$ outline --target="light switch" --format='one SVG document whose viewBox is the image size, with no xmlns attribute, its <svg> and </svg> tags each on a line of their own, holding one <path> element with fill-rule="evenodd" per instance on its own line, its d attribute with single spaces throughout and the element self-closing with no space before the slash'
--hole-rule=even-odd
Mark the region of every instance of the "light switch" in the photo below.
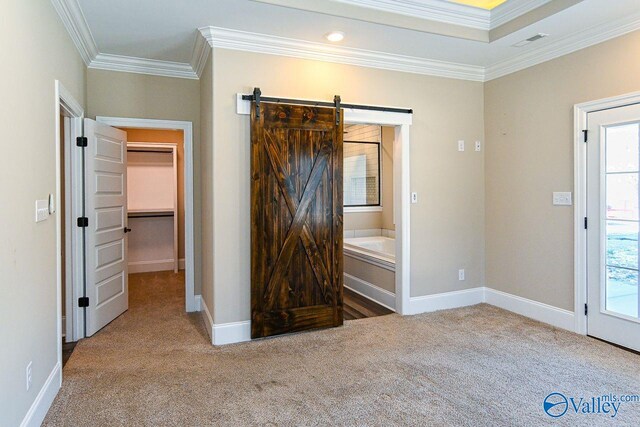
<svg viewBox="0 0 640 427">
<path fill-rule="evenodd" d="M 475 151 L 477 152 L 481 151 L 481 142 L 479 141 L 475 141 Z"/>
<path fill-rule="evenodd" d="M 411 203 L 414 204 L 418 203 L 418 196 L 417 192 L 412 192 L 411 195 Z"/>
<path fill-rule="evenodd" d="M 553 205 L 560 206 L 571 206 L 572 204 L 572 193 L 570 192 L 553 192 Z"/>
<path fill-rule="evenodd" d="M 458 143 L 458 151 L 462 152 L 465 151 L 465 141 L 463 140 L 459 140 Z"/>
<path fill-rule="evenodd" d="M 49 201 L 47 200 L 36 200 L 36 213 L 35 220 L 36 222 L 40 222 L 46 220 L 49 216 Z"/>
</svg>

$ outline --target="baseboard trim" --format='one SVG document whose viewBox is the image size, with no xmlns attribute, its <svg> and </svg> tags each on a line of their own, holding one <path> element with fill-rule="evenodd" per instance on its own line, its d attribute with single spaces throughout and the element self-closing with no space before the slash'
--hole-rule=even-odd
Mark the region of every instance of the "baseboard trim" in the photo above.
<svg viewBox="0 0 640 427">
<path fill-rule="evenodd" d="M 174 270 L 174 259 L 165 259 L 163 260 L 140 261 L 128 262 L 128 273 L 132 274 L 150 272 L 165 271 Z M 180 271 L 185 269 L 185 259 L 183 258 L 178 261 Z"/>
<path fill-rule="evenodd" d="M 220 324 L 213 324 L 213 345 L 223 345 L 242 342 L 251 341 L 251 322 L 247 320 L 248 321 L 243 321 Z"/>
<path fill-rule="evenodd" d="M 417 297 L 411 297 L 409 303 L 409 308 L 407 314 L 411 315 L 448 309 L 456 308 L 478 304 L 484 302 L 484 288 L 478 287 L 470 289 L 443 293 Z"/>
<path fill-rule="evenodd" d="M 511 294 L 489 288 L 485 288 L 485 302 L 489 304 L 527 317 L 556 327 L 574 332 L 575 330 L 575 316 L 573 312 Z"/>
<path fill-rule="evenodd" d="M 62 380 L 60 363 L 57 362 L 35 399 L 20 425 L 22 427 L 37 427 L 41 425 L 57 394 L 60 388 Z"/>
<path fill-rule="evenodd" d="M 200 299 L 201 309 L 201 315 L 204 319 L 207 331 L 211 339 L 212 346 L 214 344 L 213 339 L 213 319 L 210 311 L 204 299 L 202 298 Z"/>
<path fill-rule="evenodd" d="M 195 308 L 194 306 L 194 311 L 202 311 L 202 299 L 201 295 L 195 295 L 194 298 Z"/>
<path fill-rule="evenodd" d="M 391 310 L 395 311 L 395 294 L 347 273 L 344 273 L 344 286 L 354 292 L 370 300 Z"/>
</svg>

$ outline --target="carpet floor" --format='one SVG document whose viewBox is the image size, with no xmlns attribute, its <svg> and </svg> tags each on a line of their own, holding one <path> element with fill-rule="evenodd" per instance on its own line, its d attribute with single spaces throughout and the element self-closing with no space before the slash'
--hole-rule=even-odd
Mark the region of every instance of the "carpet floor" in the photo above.
<svg viewBox="0 0 640 427">
<path fill-rule="evenodd" d="M 184 276 L 171 273 L 147 273 L 130 276 L 130 309 L 90 339 L 80 341 L 63 371 L 63 385 L 45 420 L 44 426 L 161 426 L 260 425 L 279 426 L 312 425 L 387 426 L 393 425 L 520 426 L 551 425 L 640 425 L 640 403 L 622 403 L 615 418 L 608 414 L 576 414 L 570 406 L 566 414 L 554 420 L 543 411 L 543 399 L 553 391 L 578 398 L 613 394 L 640 394 L 640 356 L 595 340 L 560 330 L 485 304 L 414 316 L 393 315 L 349 321 L 342 327 L 213 348 L 199 314 L 184 314 Z"/>
</svg>

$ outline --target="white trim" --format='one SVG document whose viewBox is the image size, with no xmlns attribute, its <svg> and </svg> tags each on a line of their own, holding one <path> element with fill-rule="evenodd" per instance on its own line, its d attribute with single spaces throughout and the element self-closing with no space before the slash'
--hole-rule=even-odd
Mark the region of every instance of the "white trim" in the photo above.
<svg viewBox="0 0 640 427">
<path fill-rule="evenodd" d="M 491 10 L 490 29 L 494 29 L 511 21 L 551 1 L 552 0 L 510 0 L 502 4 Z"/>
<path fill-rule="evenodd" d="M 65 287 L 66 295 L 65 306 L 66 316 L 71 319 L 70 325 L 65 325 L 65 340 L 70 341 L 77 341 L 81 336 L 78 328 L 74 328 L 74 322 L 83 323 L 84 319 L 82 309 L 77 308 L 77 299 L 74 294 L 75 284 L 79 284 L 81 280 L 82 264 L 76 261 L 79 253 L 81 235 L 73 225 L 73 218 L 77 217 L 77 206 L 82 195 L 80 188 L 74 188 L 73 183 L 77 181 L 76 161 L 72 147 L 71 141 L 82 134 L 83 108 L 59 80 L 54 80 L 55 108 L 55 154 L 56 188 L 55 202 L 56 208 L 56 329 L 58 362 L 62 366 L 62 339 L 63 335 L 62 298 L 62 287 Z M 60 137 L 64 124 L 60 119 L 61 114 L 69 118 L 69 128 L 65 130 L 65 142 Z M 66 261 L 65 266 L 66 276 L 63 284 L 62 273 L 63 266 L 62 255 L 64 248 Z M 65 218 L 60 214 L 63 192 L 65 196 Z M 63 222 L 65 230 L 66 247 L 62 248 L 62 237 Z M 65 178 L 65 186 L 61 185 L 63 174 Z M 62 156 L 64 156 L 64 169 L 62 165 Z M 64 147 L 64 153 L 60 152 Z"/>
<path fill-rule="evenodd" d="M 347 273 L 344 273 L 344 286 L 354 292 L 370 300 L 391 310 L 395 311 L 395 294 Z"/>
<path fill-rule="evenodd" d="M 437 0 L 334 0 L 347 6 L 364 8 L 395 15 L 402 15 L 421 20 L 430 21 L 487 31 L 498 27 L 551 1 L 552 0 L 512 0 L 490 11 L 472 6 Z M 255 0 L 263 3 L 288 7 L 320 13 L 327 13 L 337 16 L 377 23 L 382 23 L 379 18 L 374 20 L 370 14 L 360 13 L 354 9 L 346 9 L 337 5 L 326 6 L 316 3 L 306 4 L 297 0 Z M 404 29 L 416 29 L 409 25 Z"/>
<path fill-rule="evenodd" d="M 573 312 L 528 299 L 489 288 L 485 288 L 485 302 L 492 305 L 524 316 L 547 324 L 573 332 L 575 328 L 575 321 Z"/>
<path fill-rule="evenodd" d="M 213 343 L 215 346 L 250 341 L 251 339 L 251 322 L 247 320 L 248 321 L 242 321 L 219 324 L 213 324 Z"/>
<path fill-rule="evenodd" d="M 503 61 L 493 64 L 486 68 L 485 81 L 489 81 L 536 65 L 574 52 L 585 48 L 640 29 L 640 14 L 634 14 L 618 20 L 591 27 L 584 30 L 554 41 L 550 39 L 547 44 L 543 44 L 539 47 Z"/>
<path fill-rule="evenodd" d="M 213 337 L 213 318 L 211 313 L 203 297 L 200 298 L 201 311 L 201 315 L 205 323 L 205 326 L 211 340 L 212 345 L 214 344 Z"/>
<path fill-rule="evenodd" d="M 479 304 L 484 302 L 484 288 L 481 287 L 469 289 L 449 292 L 431 295 L 416 297 L 411 297 L 409 303 L 409 309 L 406 314 L 412 315 L 417 314 L 442 310 L 462 307 Z"/>
<path fill-rule="evenodd" d="M 364 262 L 389 271 L 395 272 L 395 262 L 391 260 L 391 258 L 382 259 L 377 256 L 370 255 L 369 253 L 362 251 L 357 250 L 359 249 L 354 249 L 353 245 L 346 243 L 343 249 L 344 256 L 350 257 L 362 262 Z"/>
<path fill-rule="evenodd" d="M 199 78 L 201 77 L 208 58 L 211 51 L 211 47 L 203 35 L 198 31 L 192 53 L 192 57 L 190 63 L 193 71 Z"/>
<path fill-rule="evenodd" d="M 352 206 L 350 207 L 346 206 L 342 209 L 344 209 L 344 213 L 355 213 L 376 212 L 382 212 L 384 207 L 380 206 Z"/>
<path fill-rule="evenodd" d="M 86 65 L 89 66 L 92 61 L 98 54 L 98 49 L 82 11 L 77 0 L 51 0 L 52 4 L 59 15 L 72 40 Z"/>
<path fill-rule="evenodd" d="M 412 0 L 334 0 L 338 2 L 354 6 L 358 6 L 394 14 L 397 14 L 414 17 L 420 19 L 433 21 L 483 30 L 489 30 L 491 21 L 491 12 L 487 10 L 456 3 L 448 2 L 444 2 L 437 0 L 422 0 L 420 1 Z"/>
<path fill-rule="evenodd" d="M 61 362 L 58 361 L 49 375 L 43 386 L 20 424 L 21 427 L 39 427 L 44 420 L 61 386 L 62 380 Z"/>
<path fill-rule="evenodd" d="M 202 311 L 202 296 L 200 295 L 196 295 L 195 298 L 195 305 L 196 311 Z"/>
<path fill-rule="evenodd" d="M 212 48 L 220 48 L 314 60 L 404 72 L 475 81 L 484 81 L 484 68 L 480 66 L 462 64 L 360 49 L 325 44 L 258 33 L 215 27 L 201 27 L 200 31 Z"/>
<path fill-rule="evenodd" d="M 198 79 L 199 77 L 190 64 L 186 63 L 168 61 L 164 61 L 117 55 L 99 53 L 91 62 L 88 66 L 88 68 L 141 74 L 158 76 L 179 78 L 192 79 Z"/>
<path fill-rule="evenodd" d="M 194 175 L 193 134 L 192 123 L 188 121 L 163 120 L 98 116 L 95 121 L 111 126 L 123 128 L 161 129 L 182 130 L 184 137 L 184 163 L 185 223 L 185 257 L 186 261 L 185 270 L 185 294 L 186 312 L 196 311 L 195 296 L 195 246 L 194 223 Z"/>
<path fill-rule="evenodd" d="M 587 215 L 587 169 L 586 165 L 587 157 L 586 153 L 587 147 L 583 139 L 583 130 L 587 129 L 587 117 L 588 113 L 606 109 L 621 107 L 628 105 L 640 103 L 640 92 L 631 93 L 603 99 L 581 103 L 574 106 L 574 198 L 575 202 L 574 215 L 574 298 L 575 322 L 574 329 L 576 333 L 587 335 L 587 318 L 584 314 L 584 307 L 587 302 L 587 238 L 584 226 L 584 219 Z"/>
</svg>

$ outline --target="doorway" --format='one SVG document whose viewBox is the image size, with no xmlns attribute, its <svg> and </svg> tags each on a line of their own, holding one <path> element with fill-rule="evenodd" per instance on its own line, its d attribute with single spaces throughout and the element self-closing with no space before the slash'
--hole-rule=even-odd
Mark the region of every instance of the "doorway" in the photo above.
<svg viewBox="0 0 640 427">
<path fill-rule="evenodd" d="M 636 350 L 640 350 L 640 295 L 638 291 L 638 237 L 640 220 L 638 202 L 639 198 L 640 144 L 640 104 L 637 104 L 589 113 L 587 119 L 590 143 L 587 149 L 587 217 L 593 219 L 587 226 L 587 270 L 588 280 L 587 303 L 592 309 L 588 316 L 588 334 Z"/>
<path fill-rule="evenodd" d="M 584 240 L 578 251 L 584 256 L 584 294 L 585 334 L 637 351 L 640 351 L 640 309 L 639 276 L 639 239 L 640 211 L 639 207 L 640 147 L 640 103 L 632 103 L 627 99 L 621 102 L 609 101 L 608 105 L 594 106 L 593 110 L 584 112 L 583 144 L 580 175 L 583 179 L 584 196 L 576 210 L 584 212 L 583 227 Z"/>
</svg>

